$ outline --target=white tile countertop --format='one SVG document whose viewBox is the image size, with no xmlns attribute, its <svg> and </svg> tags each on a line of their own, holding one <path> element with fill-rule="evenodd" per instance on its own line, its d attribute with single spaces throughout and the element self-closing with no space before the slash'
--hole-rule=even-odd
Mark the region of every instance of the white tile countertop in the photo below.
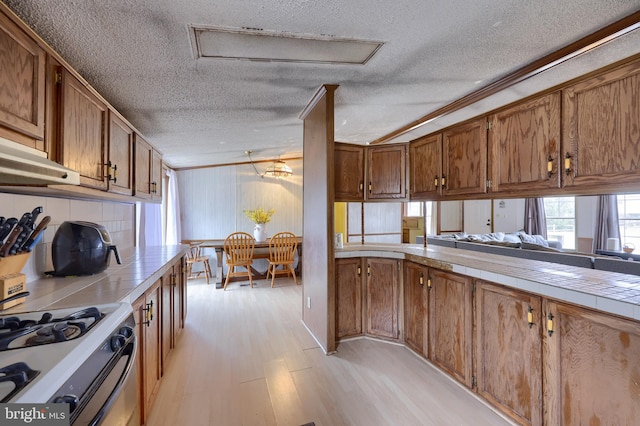
<svg viewBox="0 0 640 426">
<path fill-rule="evenodd" d="M 640 321 L 640 276 L 624 274 L 519 258 L 439 246 L 429 246 L 425 249 L 422 245 L 368 243 L 364 244 L 346 244 L 343 249 L 335 249 L 335 258 L 366 257 L 377 257 L 403 259 L 504 285 L 536 294 Z"/>
<path fill-rule="evenodd" d="M 122 264 L 116 264 L 115 257 L 111 258 L 109 267 L 103 272 L 89 276 L 55 277 L 48 276 L 27 283 L 26 288 L 30 293 L 25 302 L 4 310 L 0 310 L 0 314 L 6 314 L 73 307 L 122 302 L 132 303 L 163 275 L 173 263 L 185 255 L 187 246 L 181 245 L 173 246 L 155 246 L 143 248 L 136 248 L 119 253 Z"/>
</svg>

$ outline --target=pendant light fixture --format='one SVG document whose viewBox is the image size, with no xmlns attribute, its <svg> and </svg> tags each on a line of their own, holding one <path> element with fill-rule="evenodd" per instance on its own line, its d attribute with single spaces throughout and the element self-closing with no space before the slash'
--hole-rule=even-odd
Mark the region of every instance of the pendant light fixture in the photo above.
<svg viewBox="0 0 640 426">
<path fill-rule="evenodd" d="M 263 174 L 259 173 L 255 165 L 251 156 L 253 151 L 249 150 L 244 152 L 249 156 L 250 162 L 254 169 L 257 175 L 259 175 L 262 179 L 264 176 L 273 177 L 279 179 L 287 178 L 292 176 L 293 172 L 291 168 L 283 161 L 279 158 L 270 165 Z"/>
</svg>

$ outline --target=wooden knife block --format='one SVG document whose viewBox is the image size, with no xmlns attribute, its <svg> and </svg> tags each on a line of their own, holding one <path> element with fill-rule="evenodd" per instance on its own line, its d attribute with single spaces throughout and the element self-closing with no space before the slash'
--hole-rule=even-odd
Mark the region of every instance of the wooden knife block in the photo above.
<svg viewBox="0 0 640 426">
<path fill-rule="evenodd" d="M 26 291 L 26 275 L 21 273 L 22 269 L 30 257 L 31 253 L 22 253 L 16 255 L 0 258 L 0 299 L 4 299 L 14 294 Z M 0 311 L 9 308 L 25 301 L 25 297 L 0 305 Z"/>
</svg>

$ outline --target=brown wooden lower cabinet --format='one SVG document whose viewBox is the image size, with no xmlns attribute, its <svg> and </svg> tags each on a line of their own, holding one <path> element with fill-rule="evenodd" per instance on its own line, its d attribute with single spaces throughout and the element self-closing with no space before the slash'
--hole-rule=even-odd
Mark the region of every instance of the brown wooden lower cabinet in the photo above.
<svg viewBox="0 0 640 426">
<path fill-rule="evenodd" d="M 406 345 L 423 356 L 427 356 L 429 352 L 428 339 L 428 277 L 429 271 L 427 267 L 413 262 L 405 262 L 404 271 L 404 341 Z"/>
<path fill-rule="evenodd" d="M 348 258 L 346 259 L 337 259 L 335 264 L 336 266 L 336 336 L 338 339 L 362 334 L 362 258 Z"/>
<path fill-rule="evenodd" d="M 170 351 L 175 345 L 178 334 L 184 325 L 185 301 L 186 291 L 182 265 L 183 259 L 176 263 L 140 297 L 132 304 L 136 323 L 136 336 L 138 340 L 138 349 L 136 363 L 138 374 L 138 387 L 140 411 L 140 424 L 144 424 L 155 399 L 162 375 L 167 372 L 167 359 Z M 176 317 L 176 306 L 178 306 L 179 317 Z"/>
<path fill-rule="evenodd" d="M 640 323 L 610 315 L 547 300 L 544 305 L 545 321 L 545 337 L 543 341 L 545 363 L 543 372 L 545 395 L 544 404 L 545 410 L 544 423 L 550 425 L 637 425 L 640 418 Z"/>
<path fill-rule="evenodd" d="M 515 420 L 524 425 L 542 425 L 542 329 L 541 298 L 537 296 L 476 280 L 475 307 L 474 371 L 477 382 L 477 392 L 494 406 L 499 408 Z"/>
<path fill-rule="evenodd" d="M 386 338 L 395 339 L 399 338 L 398 316 L 399 288 L 399 277 L 400 261 L 395 259 L 369 258 L 366 261 L 367 276 L 366 281 L 366 298 L 367 302 L 366 309 L 366 330 L 367 334 Z"/>
<path fill-rule="evenodd" d="M 431 288 L 429 296 L 429 328 L 430 342 L 429 359 L 438 366 L 467 386 L 471 388 L 472 380 L 472 284 L 471 278 L 439 270 L 430 269 Z"/>
</svg>

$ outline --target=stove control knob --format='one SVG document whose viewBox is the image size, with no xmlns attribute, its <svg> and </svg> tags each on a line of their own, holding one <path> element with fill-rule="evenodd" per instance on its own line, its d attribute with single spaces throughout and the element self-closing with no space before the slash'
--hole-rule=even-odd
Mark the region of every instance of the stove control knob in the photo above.
<svg viewBox="0 0 640 426">
<path fill-rule="evenodd" d="M 69 411 L 70 413 L 74 411 L 77 406 L 79 402 L 79 400 L 77 396 L 72 394 L 66 394 L 64 395 L 55 397 L 52 402 L 55 403 L 68 403 L 69 405 Z"/>
<path fill-rule="evenodd" d="M 119 329 L 118 334 L 120 334 L 124 336 L 128 339 L 129 338 L 133 335 L 134 331 L 132 327 L 128 326 L 124 326 Z"/>
<path fill-rule="evenodd" d="M 124 335 L 120 334 L 116 334 L 111 337 L 110 344 L 112 351 L 115 352 L 122 348 L 125 344 L 126 342 L 126 338 Z"/>
</svg>

